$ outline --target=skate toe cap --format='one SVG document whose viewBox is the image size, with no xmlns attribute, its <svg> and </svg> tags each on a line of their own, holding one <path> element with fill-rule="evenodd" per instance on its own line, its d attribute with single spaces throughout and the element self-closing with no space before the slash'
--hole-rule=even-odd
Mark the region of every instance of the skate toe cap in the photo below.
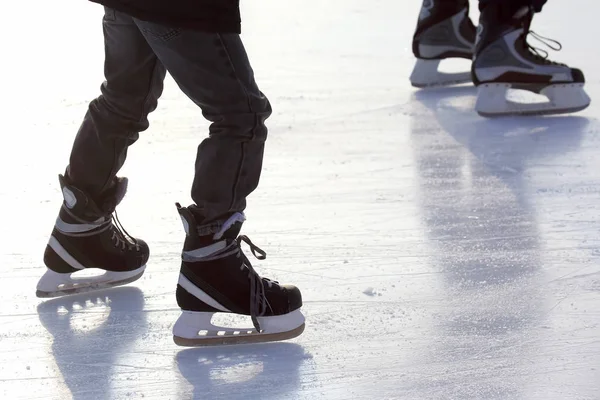
<svg viewBox="0 0 600 400">
<path fill-rule="evenodd" d="M 572 68 L 571 71 L 574 83 L 585 83 L 585 77 L 583 73 L 580 69 L 574 68 Z"/>
<path fill-rule="evenodd" d="M 298 309 L 302 307 L 302 296 L 300 290 L 296 286 L 290 285 L 281 286 L 286 290 L 288 299 L 289 309 L 290 312 Z"/>
<path fill-rule="evenodd" d="M 149 259 L 149 255 L 150 253 L 148 244 L 144 241 L 140 239 L 136 239 L 137 245 L 139 250 L 137 250 L 138 256 L 137 255 L 137 260 L 139 264 L 139 266 L 145 265 Z"/>
</svg>

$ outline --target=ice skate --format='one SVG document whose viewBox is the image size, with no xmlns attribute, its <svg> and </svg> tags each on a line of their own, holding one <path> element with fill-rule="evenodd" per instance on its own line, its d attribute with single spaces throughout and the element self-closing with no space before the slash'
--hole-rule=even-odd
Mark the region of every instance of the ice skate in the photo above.
<svg viewBox="0 0 600 400">
<path fill-rule="evenodd" d="M 236 213 L 220 226 L 199 226 L 192 210 L 177 204 L 178 211 L 182 219 L 186 233 L 186 238 L 182 255 L 182 264 L 176 292 L 177 302 L 183 312 L 173 327 L 174 342 L 181 346 L 207 346 L 265 342 L 285 340 L 299 336 L 304 331 L 304 317 L 300 310 L 303 302 L 299 289 L 290 285 L 282 285 L 258 275 L 241 249 L 241 245 L 244 241 L 258 259 L 264 259 L 266 254 L 256 246 L 244 235 L 238 236 L 245 218 L 242 214 Z M 228 327 L 215 325 L 210 321 L 215 313 L 229 313 L 250 316 L 253 327 Z"/>
<path fill-rule="evenodd" d="M 490 5 L 481 15 L 476 54 L 472 67 L 473 81 L 479 89 L 475 109 L 481 115 L 487 117 L 514 115 L 537 115 L 571 113 L 583 110 L 589 106 L 590 99 L 584 90 L 585 79 L 582 71 L 547 59 L 547 53 L 533 47 L 526 42 L 529 34 L 556 50 L 560 50 L 560 43 L 553 41 L 558 47 L 553 47 L 541 37 L 530 31 L 530 26 L 534 12 L 529 7 L 523 7 L 504 21 L 500 20 L 502 13 Z M 537 102 L 520 102 L 506 97 L 512 89 L 519 89 L 545 96 L 549 101 Z"/>
<path fill-rule="evenodd" d="M 446 59 L 453 58 L 472 59 L 475 37 L 475 28 L 468 15 L 469 9 L 468 1 L 459 0 L 452 2 L 436 0 L 424 0 L 421 9 L 416 29 L 413 38 L 413 53 L 417 60 L 410 77 L 411 84 L 415 87 L 421 88 L 446 86 L 471 82 L 471 75 L 469 71 L 454 73 L 447 73 L 439 71 L 439 64 Z"/>
<path fill-rule="evenodd" d="M 44 254 L 44 260 L 47 270 L 38 283 L 36 295 L 42 298 L 55 297 L 122 285 L 135 281 L 142 276 L 149 256 L 149 249 L 144 241 L 129 236 L 121 226 L 116 216 L 111 215 L 124 196 L 127 188 L 127 178 L 118 178 L 113 188 L 102 200 L 102 204 L 97 204 L 82 191 L 70 184 L 62 174 L 59 178 L 64 200 Z M 82 272 L 86 270 L 104 271 L 102 275 L 91 276 Z"/>
</svg>

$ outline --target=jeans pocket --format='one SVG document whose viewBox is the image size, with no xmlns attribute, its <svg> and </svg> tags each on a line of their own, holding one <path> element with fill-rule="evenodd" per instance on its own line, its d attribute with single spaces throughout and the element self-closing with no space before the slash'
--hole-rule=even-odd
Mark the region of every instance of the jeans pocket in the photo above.
<svg viewBox="0 0 600 400">
<path fill-rule="evenodd" d="M 144 35 L 148 39 L 155 39 L 161 41 L 166 42 L 180 36 L 182 29 L 165 26 L 159 24 L 142 21 L 138 21 L 138 26 Z"/>
</svg>

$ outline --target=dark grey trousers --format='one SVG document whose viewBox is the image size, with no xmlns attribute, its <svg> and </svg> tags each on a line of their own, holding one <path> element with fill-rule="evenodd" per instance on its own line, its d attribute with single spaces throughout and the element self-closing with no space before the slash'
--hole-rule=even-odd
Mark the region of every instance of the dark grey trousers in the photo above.
<svg viewBox="0 0 600 400">
<path fill-rule="evenodd" d="M 548 0 L 479 0 L 479 9 L 481 10 L 488 5 L 493 4 L 503 3 L 512 8 L 516 8 L 524 6 L 532 6 L 536 12 L 540 12 L 547 1 Z"/>
<path fill-rule="evenodd" d="M 105 46 L 105 81 L 101 87 L 101 95 L 92 101 L 76 136 L 69 161 L 68 174 L 74 185 L 89 193 L 92 197 L 99 196 L 110 186 L 126 159 L 128 146 L 132 145 L 149 125 L 148 114 L 156 109 L 158 100 L 162 93 L 165 75 L 167 70 L 181 89 L 202 111 L 204 117 L 211 122 L 208 137 L 199 144 L 191 193 L 204 222 L 213 222 L 245 209 L 247 196 L 258 186 L 267 131 L 264 123 L 271 113 L 270 102 L 257 87 L 251 67 L 239 34 L 215 34 L 168 27 L 135 19 L 122 13 L 106 8 L 103 23 Z M 158 185 L 163 177 L 149 180 Z"/>
</svg>

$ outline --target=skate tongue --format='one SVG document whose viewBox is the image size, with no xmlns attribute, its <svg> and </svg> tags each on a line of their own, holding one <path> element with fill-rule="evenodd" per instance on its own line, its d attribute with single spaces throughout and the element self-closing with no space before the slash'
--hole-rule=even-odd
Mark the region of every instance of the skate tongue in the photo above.
<svg viewBox="0 0 600 400">
<path fill-rule="evenodd" d="M 524 17 L 530 13 L 531 12 L 531 8 L 528 6 L 523 6 L 519 8 L 518 8 L 513 15 L 513 18 L 518 19 L 520 19 Z"/>
<path fill-rule="evenodd" d="M 110 214 L 114 212 L 116 208 L 124 198 L 127 191 L 128 185 L 128 179 L 125 177 L 117 177 L 111 187 L 102 197 L 101 208 L 106 214 Z"/>
<path fill-rule="evenodd" d="M 114 212 L 117 206 L 123 199 L 127 191 L 128 183 L 128 179 L 124 177 L 116 177 L 110 188 L 100 195 L 94 198 L 81 189 L 73 185 L 68 177 L 59 174 L 59 180 L 65 204 L 72 212 L 80 217 L 87 219 L 91 218 L 96 219 L 108 216 Z"/>
<path fill-rule="evenodd" d="M 235 237 L 240 232 L 241 226 L 246 219 L 244 213 L 235 213 L 225 221 L 219 231 L 214 234 L 213 239 L 218 240 L 222 238 L 225 234 L 228 231 L 238 223 L 240 228 L 236 229 Z"/>
<path fill-rule="evenodd" d="M 85 209 L 88 203 L 88 199 L 84 192 L 73 186 L 68 181 L 62 174 L 59 174 L 59 181 L 65 205 L 72 210 L 81 209 Z"/>
<path fill-rule="evenodd" d="M 113 195 L 117 205 L 123 200 L 127 191 L 128 185 L 128 178 L 124 177 L 120 177 L 116 178 L 116 183 Z"/>
<path fill-rule="evenodd" d="M 177 202 L 175 204 L 182 221 L 185 232 L 188 237 L 201 237 L 206 238 L 210 241 L 217 241 L 225 238 L 235 239 L 239 233 L 242 225 L 246 218 L 244 214 L 239 212 L 235 213 L 222 223 L 219 221 L 204 223 L 198 221 L 197 216 L 190 208 L 193 209 L 198 206 L 183 207 Z M 211 235 L 212 237 L 208 239 Z"/>
<path fill-rule="evenodd" d="M 195 219 L 193 215 L 188 208 L 180 206 L 180 203 L 175 203 L 179 214 L 183 224 L 184 230 L 187 236 L 198 237 L 196 228 L 197 224 Z"/>
</svg>

